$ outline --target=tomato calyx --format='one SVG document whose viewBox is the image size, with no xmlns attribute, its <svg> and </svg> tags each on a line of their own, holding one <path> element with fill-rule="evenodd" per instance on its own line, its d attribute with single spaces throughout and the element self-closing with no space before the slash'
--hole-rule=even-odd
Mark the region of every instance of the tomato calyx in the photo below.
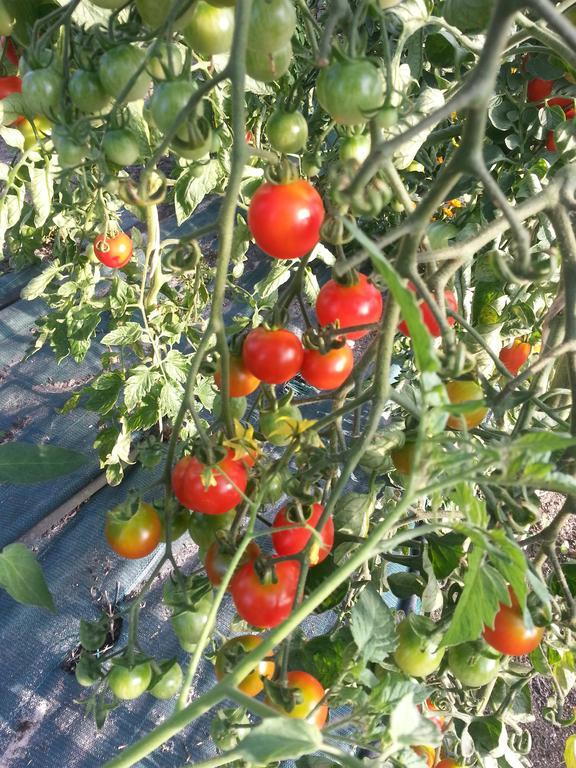
<svg viewBox="0 0 576 768">
<path fill-rule="evenodd" d="M 276 680 L 278 681 L 264 680 L 264 688 L 267 700 L 288 713 L 292 711 L 304 702 L 304 698 L 302 692 L 299 688 L 289 686 L 286 681 Z"/>
<path fill-rule="evenodd" d="M 264 175 L 266 181 L 271 184 L 276 185 L 288 185 L 299 180 L 300 176 L 297 167 L 287 158 L 283 157 L 277 163 L 268 165 L 265 170 Z"/>
<path fill-rule="evenodd" d="M 338 335 L 339 328 L 337 323 L 332 323 L 317 329 L 312 327 L 307 329 L 303 336 L 302 341 L 304 348 L 308 350 L 315 350 L 324 355 L 335 349 L 342 349 L 347 344 L 345 336 Z"/>
<path fill-rule="evenodd" d="M 320 231 L 321 239 L 333 245 L 343 245 L 353 241 L 353 236 L 345 224 L 345 220 L 354 225 L 356 220 L 350 213 L 346 214 L 331 214 L 327 215 L 321 227 Z"/>
</svg>

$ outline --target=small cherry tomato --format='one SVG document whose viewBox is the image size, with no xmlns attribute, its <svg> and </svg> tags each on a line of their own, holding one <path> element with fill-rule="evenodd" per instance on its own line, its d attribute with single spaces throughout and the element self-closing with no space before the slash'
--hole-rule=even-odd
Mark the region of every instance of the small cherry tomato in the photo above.
<svg viewBox="0 0 576 768">
<path fill-rule="evenodd" d="M 145 692 L 151 682 L 152 676 L 152 669 L 149 662 L 145 662 L 131 667 L 126 667 L 118 665 L 113 666 L 108 676 L 108 684 L 111 690 L 118 699 L 125 700 L 132 700 L 137 698 Z"/>
<path fill-rule="evenodd" d="M 534 627 L 530 629 L 525 625 L 518 601 L 510 589 L 511 605 L 500 604 L 500 608 L 495 617 L 492 629 L 486 626 L 483 633 L 483 637 L 490 646 L 501 653 L 512 656 L 518 656 L 527 655 L 540 645 L 545 631 L 543 627 Z"/>
<path fill-rule="evenodd" d="M 415 447 L 415 443 L 411 442 L 406 442 L 401 448 L 393 449 L 390 454 L 392 460 L 396 469 L 403 474 L 408 475 L 412 474 Z"/>
<path fill-rule="evenodd" d="M 305 147 L 308 137 L 308 125 L 302 113 L 298 112 L 289 112 L 279 109 L 273 113 L 268 122 L 266 128 L 266 134 L 272 148 L 281 154 L 298 153 Z"/>
<path fill-rule="evenodd" d="M 259 426 L 259 430 L 268 441 L 274 445 L 283 446 L 288 445 L 292 440 L 297 432 L 298 426 L 302 419 L 302 415 L 298 407 L 288 403 L 274 409 L 260 411 Z"/>
<path fill-rule="evenodd" d="M 228 553 L 224 551 L 220 542 L 217 540 L 210 545 L 205 558 L 204 564 L 208 578 L 213 586 L 219 586 L 227 572 L 234 553 Z M 240 561 L 238 568 L 248 562 L 255 560 L 260 554 L 260 547 L 253 541 L 251 540 Z"/>
<path fill-rule="evenodd" d="M 381 293 L 368 279 L 363 273 L 357 273 L 357 281 L 350 284 L 342 283 L 332 279 L 323 285 L 318 295 L 315 307 L 318 320 L 322 326 L 338 322 L 343 329 L 360 325 L 370 324 L 379 322 L 382 316 L 383 308 L 383 302 Z M 360 339 L 370 331 L 364 330 L 347 333 L 346 338 L 354 340 Z"/>
<path fill-rule="evenodd" d="M 149 691 L 151 695 L 160 700 L 169 700 L 178 694 L 182 686 L 183 678 L 183 674 L 182 669 L 179 663 L 175 661 L 161 662 L 161 672 L 155 681 L 153 681 Z"/>
<path fill-rule="evenodd" d="M 297 561 L 287 560 L 276 563 L 272 562 L 274 573 L 268 574 L 265 580 L 261 581 L 255 569 L 253 561 L 245 564 L 236 572 L 231 583 L 231 592 L 236 609 L 240 617 L 252 625 L 262 629 L 275 627 L 287 618 L 292 611 L 295 599 L 300 570 L 300 566 Z"/>
<path fill-rule="evenodd" d="M 437 321 L 432 312 L 429 305 L 422 299 L 419 304 L 422 320 L 431 335 L 436 338 L 441 335 L 441 331 Z M 447 290 L 444 292 L 446 308 L 457 312 L 458 304 L 456 297 L 452 291 Z M 399 331 L 406 336 L 410 336 L 411 334 L 405 321 L 402 321 L 398 327 Z M 448 316 L 448 325 L 453 326 L 455 322 L 454 318 Z M 416 293 L 416 288 L 411 282 L 407 285 L 411 291 Z"/>
<path fill-rule="evenodd" d="M 289 710 L 267 699 L 268 704 L 290 718 L 303 719 L 308 719 L 319 728 L 323 728 L 328 716 L 328 708 L 326 704 L 318 705 L 325 695 L 325 690 L 319 681 L 309 673 L 302 671 L 289 671 L 286 680 L 287 687 L 295 692 L 295 700 L 294 707 Z"/>
<path fill-rule="evenodd" d="M 302 257 L 311 251 L 320 240 L 320 230 L 325 214 L 322 199 L 316 190 L 308 181 L 301 179 L 287 184 L 274 184 L 266 182 L 259 187 L 253 196 L 248 210 L 248 226 L 257 245 L 269 256 L 279 259 L 294 259 Z"/>
<path fill-rule="evenodd" d="M 172 488 L 180 503 L 192 510 L 210 515 L 219 515 L 230 511 L 241 501 L 248 482 L 248 477 L 246 469 L 241 461 L 235 461 L 233 451 L 229 450 L 226 456 L 212 467 L 211 485 L 207 483 L 206 476 L 209 467 L 193 456 L 186 456 L 177 463 L 172 472 Z"/>
<path fill-rule="evenodd" d="M 107 237 L 104 235 L 99 235 L 95 240 L 93 245 L 95 257 L 106 266 L 113 268 L 122 268 L 130 261 L 133 251 L 133 245 L 132 240 L 125 232 L 120 232 L 113 237 Z"/>
<path fill-rule="evenodd" d="M 215 670 L 216 676 L 219 681 L 232 672 L 239 662 L 250 652 L 261 644 L 262 638 L 256 635 L 239 635 L 229 640 L 219 648 L 216 655 Z M 275 664 L 270 653 L 257 664 L 253 670 L 237 685 L 238 689 L 249 696 L 256 696 L 262 692 L 264 688 L 262 678 L 272 679 L 275 671 Z"/>
<path fill-rule="evenodd" d="M 259 379 L 251 373 L 245 365 L 241 356 L 230 355 L 229 368 L 229 394 L 231 398 L 245 397 L 254 392 L 258 387 L 260 383 Z M 215 385 L 221 390 L 221 372 L 219 366 L 214 375 Z"/>
<path fill-rule="evenodd" d="M 202 0 L 196 0 L 192 8 L 188 22 L 183 31 L 184 39 L 196 55 L 205 58 L 230 51 L 234 32 L 234 10 L 230 8 L 217 8 Z"/>
<path fill-rule="evenodd" d="M 510 345 L 502 347 L 499 354 L 499 358 L 511 374 L 517 375 L 521 367 L 525 364 L 529 357 L 532 349 L 530 344 L 519 339 L 515 339 Z"/>
<path fill-rule="evenodd" d="M 272 526 L 272 542 L 278 555 L 283 556 L 298 554 L 303 550 L 310 540 L 312 533 L 305 525 L 315 529 L 324 510 L 321 504 L 315 503 L 310 507 L 302 509 L 305 520 L 305 524 L 299 515 L 295 505 L 289 505 L 283 508 L 277 513 Z M 334 541 L 334 525 L 332 516 L 330 516 L 319 533 L 321 542 L 315 541 L 310 552 L 310 564 L 315 565 L 320 563 L 328 556 L 332 549 Z M 289 530 L 276 530 L 289 527 Z"/>
<path fill-rule="evenodd" d="M 22 93 L 22 79 L 18 76 L 14 75 L 12 76 L 0 77 L 0 100 L 14 93 Z"/>
<path fill-rule="evenodd" d="M 473 402 L 478 402 L 478 407 L 473 410 L 466 411 L 462 416 L 452 415 L 448 418 L 447 427 L 457 430 L 463 430 L 465 426 L 469 429 L 476 427 L 483 421 L 488 411 L 483 402 L 483 391 L 481 387 L 477 382 L 469 380 L 453 380 L 445 382 L 445 387 L 451 404 L 459 404 Z"/>
<path fill-rule="evenodd" d="M 258 327 L 249 332 L 244 341 L 242 355 L 244 364 L 249 371 L 260 380 L 270 384 L 282 384 L 295 376 L 301 369 L 304 356 L 304 351 L 300 339 L 293 333 L 285 329 L 269 329 L 262 327 Z"/>
<path fill-rule="evenodd" d="M 330 390 L 338 388 L 346 381 L 352 371 L 354 363 L 353 352 L 346 342 L 343 346 L 331 349 L 324 354 L 318 350 L 305 349 L 301 371 L 301 375 L 308 384 L 320 390 Z"/>
<path fill-rule="evenodd" d="M 110 547 L 118 554 L 125 558 L 132 559 L 142 558 L 152 553 L 161 541 L 162 525 L 158 512 L 151 505 L 144 502 L 128 501 L 107 512 L 106 519 L 105 534 Z"/>
<path fill-rule="evenodd" d="M 438 669 L 445 653 L 444 649 L 431 644 L 428 637 L 434 633 L 436 626 L 433 621 L 423 616 L 413 616 L 409 619 L 405 618 L 397 627 L 398 645 L 394 653 L 394 659 L 399 668 L 408 675 L 415 677 L 426 677 Z M 416 623 L 419 635 L 414 628 L 414 623 Z"/>
<path fill-rule="evenodd" d="M 528 82 L 527 91 L 527 98 L 529 102 L 543 102 L 551 93 L 553 88 L 554 82 L 553 80 L 547 80 L 535 77 Z"/>
</svg>

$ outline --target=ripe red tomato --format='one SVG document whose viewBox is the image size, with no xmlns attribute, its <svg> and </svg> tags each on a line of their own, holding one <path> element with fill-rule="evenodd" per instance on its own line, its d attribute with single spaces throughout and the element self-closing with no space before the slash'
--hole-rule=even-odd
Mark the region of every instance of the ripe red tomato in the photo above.
<svg viewBox="0 0 576 768">
<path fill-rule="evenodd" d="M 225 676 L 233 671 L 242 658 L 261 644 L 262 638 L 256 635 L 239 635 L 229 640 L 220 647 L 216 655 L 215 670 L 217 679 L 222 680 Z M 272 679 L 275 671 L 275 664 L 271 654 L 260 661 L 252 672 L 247 675 L 237 686 L 239 690 L 250 696 L 257 696 L 264 688 L 262 677 Z"/>
<path fill-rule="evenodd" d="M 529 358 L 531 350 L 531 345 L 519 339 L 515 339 L 510 345 L 503 347 L 500 351 L 499 358 L 508 370 L 515 376 L 517 375 L 519 370 Z"/>
<path fill-rule="evenodd" d="M 332 279 L 323 285 L 318 295 L 315 308 L 319 323 L 323 326 L 338 322 L 341 328 L 380 322 L 383 310 L 383 302 L 381 293 L 368 279 L 363 273 L 357 273 L 358 282 L 348 285 Z M 363 330 L 347 333 L 346 338 L 356 340 L 366 335 L 369 331 Z"/>
<path fill-rule="evenodd" d="M 280 384 L 284 383 L 296 375 L 301 369 L 304 357 L 304 350 L 298 337 L 293 333 L 285 329 L 276 329 L 270 330 L 264 327 L 258 327 L 249 332 L 244 341 L 242 354 L 244 365 L 255 377 L 269 384 Z"/>
<path fill-rule="evenodd" d="M 111 238 L 101 235 L 96 238 L 93 245 L 95 255 L 100 262 L 111 268 L 122 268 L 130 261 L 133 251 L 133 245 L 132 240 L 125 232 L 121 232 Z"/>
<path fill-rule="evenodd" d="M 547 80 L 535 77 L 528 82 L 527 91 L 527 98 L 529 102 L 543 102 L 551 93 L 553 88 L 554 82 L 553 80 Z"/>
<path fill-rule="evenodd" d="M 543 627 L 526 628 L 517 598 L 510 589 L 509 591 L 512 603 L 510 606 L 501 603 L 500 608 L 495 618 L 493 628 L 485 626 L 483 636 L 488 644 L 501 653 L 512 656 L 526 655 L 539 646 L 545 631 Z"/>
<path fill-rule="evenodd" d="M 204 564 L 208 578 L 213 586 L 219 586 L 228 570 L 233 555 L 223 551 L 220 541 L 216 540 L 211 544 L 205 557 Z M 252 540 L 243 554 L 238 567 L 246 563 L 255 560 L 260 554 L 260 547 Z"/>
<path fill-rule="evenodd" d="M 574 108 L 575 100 L 574 98 L 562 97 L 555 97 L 546 101 L 548 106 L 559 106 L 566 110 L 566 108 Z"/>
<path fill-rule="evenodd" d="M 422 320 L 431 335 L 436 338 L 441 335 L 440 328 L 428 304 L 423 299 L 419 304 Z M 444 291 L 446 308 L 455 311 L 459 308 L 455 294 L 449 290 Z M 408 327 L 404 320 L 398 326 L 399 331 L 406 336 L 411 336 Z M 411 291 L 416 293 L 416 287 L 409 281 L 408 286 Z M 453 326 L 455 322 L 454 318 L 448 316 L 448 325 Z"/>
<path fill-rule="evenodd" d="M 325 691 L 322 685 L 315 677 L 304 671 L 289 671 L 286 680 L 288 688 L 297 691 L 298 700 L 292 709 L 288 710 L 267 699 L 268 704 L 290 718 L 308 719 L 313 711 L 315 712 L 309 720 L 320 729 L 325 723 L 328 716 L 328 708 L 325 704 L 317 706 L 324 696 Z"/>
<path fill-rule="evenodd" d="M 212 484 L 206 487 L 204 475 L 208 467 L 195 457 L 191 456 L 186 456 L 177 463 L 172 472 L 172 488 L 180 503 L 190 509 L 204 514 L 215 515 L 223 514 L 231 510 L 241 501 L 248 482 L 248 477 L 246 469 L 243 463 L 235 460 L 233 451 L 229 450 L 226 456 L 212 468 Z"/>
<path fill-rule="evenodd" d="M 105 535 L 110 546 L 117 554 L 129 559 L 135 559 L 144 557 L 150 554 L 160 543 L 162 532 L 162 522 L 157 512 L 149 503 L 129 501 L 109 511 L 106 516 Z"/>
<path fill-rule="evenodd" d="M 291 555 L 300 553 L 306 546 L 312 534 L 300 520 L 295 507 L 288 505 L 278 512 L 273 523 L 272 539 L 275 550 L 281 556 Z M 332 516 L 330 516 L 320 532 L 322 546 L 317 541 L 310 551 L 310 565 L 315 565 L 321 562 L 328 556 L 332 549 L 334 541 L 334 525 Z M 324 509 L 321 504 L 316 503 L 303 510 L 307 518 L 306 523 L 315 529 Z M 291 526 L 291 530 L 274 530 L 287 527 Z"/>
<path fill-rule="evenodd" d="M 229 369 L 229 394 L 231 398 L 244 397 L 254 392 L 260 384 L 260 380 L 253 375 L 245 366 L 242 357 L 232 355 L 230 358 Z M 214 375 L 214 379 L 217 387 L 221 389 L 221 372 L 219 366 Z"/>
<path fill-rule="evenodd" d="M 451 404 L 458 404 L 479 401 L 479 407 L 473 410 L 467 412 L 462 415 L 451 415 L 447 421 L 447 427 L 457 430 L 464 429 L 464 424 L 469 429 L 478 426 L 484 419 L 489 409 L 482 404 L 483 392 L 481 387 L 477 382 L 470 380 L 452 380 L 445 383 L 445 387 Z"/>
<path fill-rule="evenodd" d="M 22 81 L 20 77 L 15 75 L 11 76 L 0 77 L 0 100 L 14 93 L 21 93 L 22 89 Z"/>
<path fill-rule="evenodd" d="M 320 390 L 331 390 L 340 387 L 349 376 L 353 368 L 354 360 L 351 348 L 346 343 L 341 347 L 332 349 L 325 353 L 315 350 L 305 349 L 303 362 L 301 370 L 301 375 L 307 383 Z"/>
<path fill-rule="evenodd" d="M 253 561 L 245 564 L 236 572 L 231 583 L 231 592 L 236 609 L 240 616 L 251 625 L 264 629 L 268 629 L 276 626 L 286 619 L 291 613 L 295 599 L 300 569 L 298 561 L 286 560 L 274 564 L 276 581 L 261 582 L 255 570 Z"/>
<path fill-rule="evenodd" d="M 6 58 L 10 61 L 13 65 L 18 66 L 20 57 L 17 49 L 14 43 L 10 37 L 0 36 L 0 48 L 5 51 Z"/>
<path fill-rule="evenodd" d="M 271 257 L 279 259 L 294 259 L 302 257 L 312 250 L 320 239 L 320 230 L 325 214 L 323 202 L 317 191 L 308 181 L 301 179 L 287 184 L 274 184 L 266 182 L 261 185 L 253 196 L 248 211 L 248 226 L 258 246 Z"/>
</svg>

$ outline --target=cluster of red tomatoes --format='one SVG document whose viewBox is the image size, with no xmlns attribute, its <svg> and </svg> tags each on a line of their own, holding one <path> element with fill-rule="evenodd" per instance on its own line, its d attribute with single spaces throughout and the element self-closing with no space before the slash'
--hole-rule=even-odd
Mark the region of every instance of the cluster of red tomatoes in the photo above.
<svg viewBox="0 0 576 768">
<path fill-rule="evenodd" d="M 558 97 L 549 98 L 551 95 L 556 81 L 538 78 L 534 78 L 529 81 L 527 88 L 527 98 L 529 102 L 542 106 L 544 103 L 549 106 L 560 106 L 564 112 L 566 120 L 573 120 L 576 114 L 574 98 Z M 550 130 L 547 134 L 546 145 L 547 149 L 552 152 L 557 152 L 554 131 Z"/>
</svg>

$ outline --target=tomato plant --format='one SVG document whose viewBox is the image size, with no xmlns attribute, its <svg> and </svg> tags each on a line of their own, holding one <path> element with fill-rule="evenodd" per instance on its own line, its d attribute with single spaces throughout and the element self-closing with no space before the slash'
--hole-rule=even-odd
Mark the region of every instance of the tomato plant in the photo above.
<svg viewBox="0 0 576 768">
<path fill-rule="evenodd" d="M 276 515 L 273 522 L 272 541 L 277 554 L 283 556 L 298 554 L 304 549 L 313 535 L 312 531 L 305 527 L 316 528 L 324 509 L 321 504 L 316 503 L 308 507 L 295 504 L 284 507 Z M 330 515 L 318 534 L 321 540 L 314 540 L 309 556 L 310 563 L 314 565 L 323 561 L 331 552 L 334 540 L 334 524 L 333 519 Z"/>
<path fill-rule="evenodd" d="M 259 327 L 250 331 L 244 341 L 242 355 L 244 365 L 253 376 L 269 384 L 281 384 L 294 377 L 301 369 L 304 357 L 304 350 L 298 337 L 292 332 L 282 328 L 270 329 Z"/>
<path fill-rule="evenodd" d="M 301 368 L 301 375 L 307 383 L 321 390 L 329 390 L 338 388 L 347 380 L 353 369 L 354 361 L 352 350 L 346 342 L 340 346 L 333 348 L 324 353 L 314 349 L 305 349 L 303 362 Z"/>
<path fill-rule="evenodd" d="M 155 550 L 161 540 L 162 526 L 157 512 L 151 505 L 141 502 L 131 500 L 107 512 L 105 534 L 110 546 L 115 552 L 123 557 L 131 559 L 145 557 Z"/>
<path fill-rule="evenodd" d="M 248 212 L 248 225 L 256 243 L 266 254 L 277 259 L 298 259 L 309 253 L 319 241 L 321 225 L 324 219 L 324 207 L 321 197 L 312 185 L 307 180 L 297 180 L 287 184 L 274 184 L 267 182 L 261 185 L 251 200 Z"/>
<path fill-rule="evenodd" d="M 222 460 L 211 466 L 205 464 L 194 456 L 186 456 L 179 461 L 172 472 L 172 488 L 179 501 L 188 508 L 204 514 L 215 515 L 221 515 L 233 509 L 242 499 L 242 495 L 246 488 L 248 478 L 245 467 L 240 461 L 236 461 L 232 451 L 228 451 Z M 210 477 L 206 478 L 208 472 Z"/>
<path fill-rule="evenodd" d="M 363 273 L 357 273 L 351 277 L 350 282 L 342 282 L 332 279 L 323 285 L 317 297 L 315 307 L 318 320 L 321 325 L 338 324 L 341 329 L 350 328 L 360 325 L 376 323 L 381 319 L 383 308 L 382 295 Z M 354 340 L 361 338 L 367 334 L 368 330 L 355 330 L 346 334 L 346 338 Z"/>
<path fill-rule="evenodd" d="M 261 580 L 257 572 L 253 561 L 245 564 L 236 572 L 232 580 L 230 589 L 236 609 L 241 618 L 253 626 L 263 629 L 275 627 L 291 613 L 296 595 L 297 584 L 300 568 L 298 561 L 286 560 L 276 563 L 272 562 L 271 570 Z"/>
<path fill-rule="evenodd" d="M 215 666 L 216 677 L 220 680 L 233 671 L 238 662 L 249 652 L 258 647 L 262 643 L 262 638 L 256 635 L 241 635 L 232 638 L 222 645 L 217 652 Z M 254 669 L 237 685 L 238 689 L 249 696 L 256 696 L 262 692 L 264 688 L 263 678 L 271 679 L 275 672 L 276 666 L 271 655 L 267 655 L 262 661 L 258 662 Z"/>
<path fill-rule="evenodd" d="M 119 269 L 123 267 L 130 261 L 133 251 L 133 246 L 132 239 L 126 233 L 120 232 L 112 237 L 101 234 L 95 240 L 93 245 L 96 258 L 107 267 Z"/>
</svg>

